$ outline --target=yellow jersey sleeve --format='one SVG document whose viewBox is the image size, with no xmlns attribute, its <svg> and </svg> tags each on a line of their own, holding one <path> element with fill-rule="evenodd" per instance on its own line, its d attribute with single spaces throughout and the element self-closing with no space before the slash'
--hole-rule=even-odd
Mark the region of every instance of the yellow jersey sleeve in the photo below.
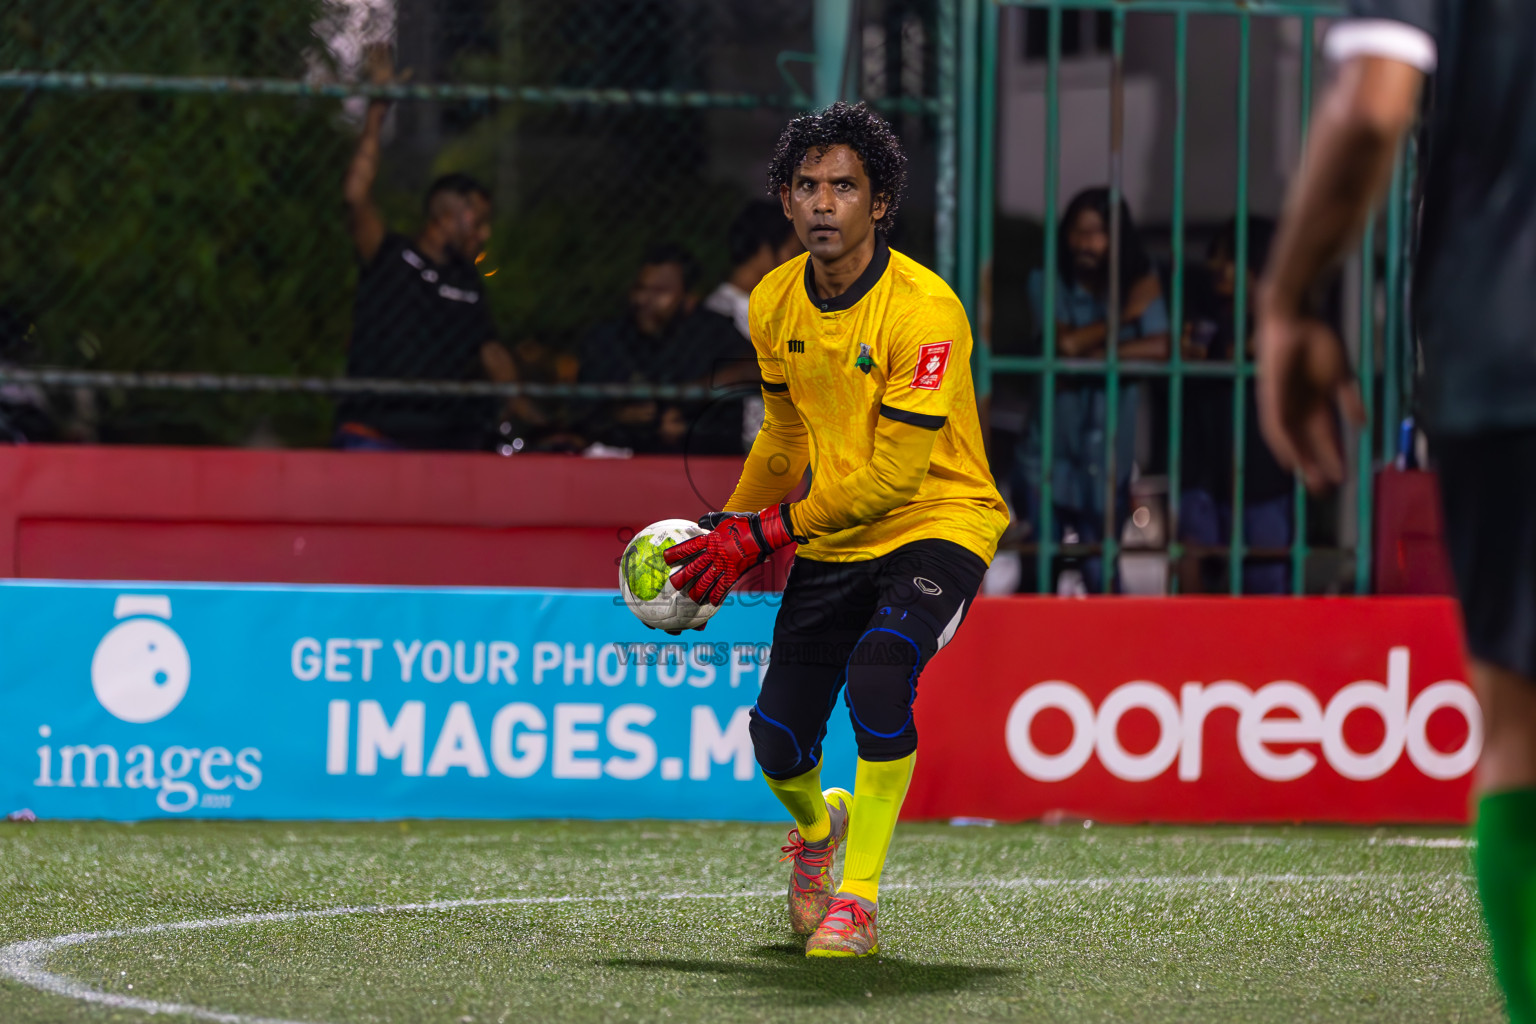
<svg viewBox="0 0 1536 1024">
<path fill-rule="evenodd" d="M 871 457 L 867 463 L 852 473 L 816 490 L 790 508 L 790 525 L 795 536 L 814 539 L 872 521 L 911 501 L 926 477 L 937 435 L 935 430 L 912 426 L 895 419 L 882 418 L 878 421 Z"/>
<path fill-rule="evenodd" d="M 749 298 L 748 318 L 751 342 L 754 348 L 765 390 L 772 392 L 787 392 L 787 384 L 782 363 L 773 349 L 773 342 L 765 321 L 765 303 L 761 289 L 754 289 Z"/>
<path fill-rule="evenodd" d="M 788 392 L 782 364 L 772 352 L 772 343 L 759 315 L 758 294 L 755 290 L 749 302 L 749 325 L 763 383 L 764 421 L 745 461 L 739 481 L 723 511 L 754 512 L 779 502 L 800 483 L 809 462 L 808 431 Z"/>
<path fill-rule="evenodd" d="M 780 502 L 800 483 L 809 462 L 808 430 L 786 392 L 774 392 L 765 388 L 763 394 L 765 404 L 764 421 L 745 460 L 739 482 L 722 511 L 739 512 L 755 512 Z"/>
<path fill-rule="evenodd" d="M 910 312 L 897 323 L 890 339 L 886 392 L 879 410 L 880 416 L 936 432 L 944 426 L 954 404 L 956 389 L 969 386 L 968 374 L 952 371 L 953 367 L 969 363 L 972 345 L 968 322 L 959 301 L 946 297 L 935 299 Z"/>
</svg>

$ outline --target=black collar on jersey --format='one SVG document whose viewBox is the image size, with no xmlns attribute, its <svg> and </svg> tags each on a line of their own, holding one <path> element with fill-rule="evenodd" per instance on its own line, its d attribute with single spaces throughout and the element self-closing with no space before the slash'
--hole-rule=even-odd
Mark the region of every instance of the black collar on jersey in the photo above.
<svg viewBox="0 0 1536 1024">
<path fill-rule="evenodd" d="M 829 298 L 821 298 L 815 293 L 812 258 L 808 255 L 806 260 L 804 282 L 807 295 L 812 304 L 822 312 L 840 312 L 849 309 L 861 299 L 877 284 L 889 265 L 890 251 L 882 233 L 877 230 L 874 254 L 866 268 L 856 280 L 840 295 Z"/>
</svg>

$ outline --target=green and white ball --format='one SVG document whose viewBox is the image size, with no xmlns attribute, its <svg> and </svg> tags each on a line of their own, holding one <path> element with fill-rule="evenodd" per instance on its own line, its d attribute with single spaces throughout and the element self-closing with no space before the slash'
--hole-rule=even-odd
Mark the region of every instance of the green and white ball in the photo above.
<svg viewBox="0 0 1536 1024">
<path fill-rule="evenodd" d="M 674 569 L 665 562 L 663 552 L 677 543 L 708 532 L 690 520 L 670 519 L 655 523 L 638 532 L 625 549 L 620 565 L 620 588 L 628 607 L 643 622 L 658 629 L 679 630 L 700 626 L 716 612 L 717 606 L 698 603 L 673 587 L 669 578 Z"/>
</svg>

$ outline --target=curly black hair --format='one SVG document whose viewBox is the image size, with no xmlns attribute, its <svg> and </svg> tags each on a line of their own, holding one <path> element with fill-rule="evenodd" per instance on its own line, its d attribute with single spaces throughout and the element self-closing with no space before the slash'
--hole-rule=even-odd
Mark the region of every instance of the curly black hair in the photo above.
<svg viewBox="0 0 1536 1024">
<path fill-rule="evenodd" d="M 899 139 L 888 123 L 862 102 L 855 104 L 838 101 L 827 108 L 792 119 L 780 135 L 768 168 L 767 189 L 776 198 L 781 188 L 791 183 L 794 172 L 812 148 L 822 151 L 837 145 L 847 145 L 858 155 L 869 178 L 874 196 L 884 201 L 886 210 L 876 227 L 889 233 L 894 224 L 906 187 L 906 160 Z"/>
</svg>

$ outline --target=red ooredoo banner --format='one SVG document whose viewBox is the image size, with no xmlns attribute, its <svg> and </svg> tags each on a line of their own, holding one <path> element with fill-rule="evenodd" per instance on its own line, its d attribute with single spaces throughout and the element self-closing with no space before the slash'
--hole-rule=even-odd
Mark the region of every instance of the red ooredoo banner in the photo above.
<svg viewBox="0 0 1536 1024">
<path fill-rule="evenodd" d="M 903 814 L 911 818 L 967 816 L 1023 821 L 1057 813 L 1114 822 L 1465 822 L 1482 721 L 1466 672 L 1457 607 L 1445 598 L 1097 598 L 1093 599 L 1013 598 L 977 601 L 955 639 L 923 673 L 916 705 L 921 754 Z"/>
</svg>

